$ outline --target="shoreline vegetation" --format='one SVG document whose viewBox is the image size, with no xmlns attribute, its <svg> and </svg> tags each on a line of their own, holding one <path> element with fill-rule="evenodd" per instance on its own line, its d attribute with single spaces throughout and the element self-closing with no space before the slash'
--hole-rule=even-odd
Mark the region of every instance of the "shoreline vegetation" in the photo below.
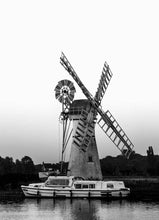
<svg viewBox="0 0 159 220">
<path fill-rule="evenodd" d="M 159 201 L 159 177 L 143 177 L 139 176 L 135 177 L 125 177 L 111 176 L 107 176 L 103 178 L 106 180 L 120 180 L 124 181 L 125 185 L 131 189 L 131 192 L 129 197 L 128 198 L 129 201 Z M 19 186 L 18 188 L 14 189 L 0 190 L 0 202 L 11 201 L 17 201 L 17 202 L 22 200 L 25 198 L 23 193 Z M 25 184 L 27 185 L 26 181 Z"/>
<path fill-rule="evenodd" d="M 129 160 L 120 155 L 115 157 L 108 156 L 100 160 L 103 179 L 108 180 L 120 180 L 124 181 L 125 185 L 131 189 L 131 191 L 129 199 L 134 200 L 143 200 L 147 201 L 151 200 L 159 200 L 159 155 L 154 155 L 152 147 L 149 147 L 146 157 L 139 154 L 132 154 Z M 57 174 L 61 167 L 61 163 L 51 164 L 46 163 L 34 165 L 33 160 L 28 156 L 24 156 L 21 160 L 17 160 L 14 162 L 12 158 L 8 157 L 4 158 L 0 157 L 0 201 L 7 200 L 20 200 L 25 198 L 21 190 L 20 186 L 35 182 L 42 182 L 39 178 L 39 172 L 48 171 L 52 170 L 52 172 Z M 63 164 L 63 172 L 65 175 L 69 163 L 65 162 Z"/>
<path fill-rule="evenodd" d="M 126 187 L 129 187 L 131 190 L 130 197 L 129 195 L 128 200 L 133 201 L 159 201 L 159 177 L 153 177 L 133 176 L 127 176 L 123 177 L 113 176 L 106 176 L 102 179 L 107 180 L 119 180 L 124 181 Z M 21 184 L 25 184 L 26 185 L 30 183 L 31 182 L 36 182 L 34 181 L 27 181 L 29 182 L 24 181 L 14 189 L 10 188 L 6 189 L 0 189 L 0 202 L 8 200 L 9 201 L 20 201 L 24 199 L 25 198 L 23 193 L 20 187 Z"/>
</svg>

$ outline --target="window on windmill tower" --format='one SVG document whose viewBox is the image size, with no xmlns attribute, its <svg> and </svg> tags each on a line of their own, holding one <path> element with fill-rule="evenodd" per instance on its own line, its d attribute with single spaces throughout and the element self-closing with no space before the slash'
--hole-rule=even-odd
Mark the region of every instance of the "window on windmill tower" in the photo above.
<svg viewBox="0 0 159 220">
<path fill-rule="evenodd" d="M 92 156 L 88 156 L 88 162 L 93 162 L 93 160 Z"/>
</svg>

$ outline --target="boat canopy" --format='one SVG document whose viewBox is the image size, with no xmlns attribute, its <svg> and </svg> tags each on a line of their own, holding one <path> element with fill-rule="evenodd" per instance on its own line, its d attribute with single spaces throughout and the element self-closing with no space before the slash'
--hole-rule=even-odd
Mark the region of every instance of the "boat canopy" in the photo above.
<svg viewBox="0 0 159 220">
<path fill-rule="evenodd" d="M 48 185 L 55 186 L 69 186 L 70 182 L 70 181 L 72 178 L 65 176 L 49 176 L 46 182 L 45 181 L 45 185 L 50 186 Z"/>
</svg>

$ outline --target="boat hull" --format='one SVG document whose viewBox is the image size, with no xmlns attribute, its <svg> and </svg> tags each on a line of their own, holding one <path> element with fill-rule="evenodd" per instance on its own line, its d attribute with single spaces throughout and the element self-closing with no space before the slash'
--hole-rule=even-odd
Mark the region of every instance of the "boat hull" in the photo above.
<svg viewBox="0 0 159 220">
<path fill-rule="evenodd" d="M 35 187 L 25 186 L 21 186 L 22 189 L 24 194 L 26 197 L 39 198 L 61 198 L 103 198 L 126 198 L 130 194 L 130 190 L 128 188 L 116 190 L 112 190 L 86 189 L 74 189 L 68 188 L 60 189 L 45 187 L 38 187 L 40 188 Z"/>
</svg>

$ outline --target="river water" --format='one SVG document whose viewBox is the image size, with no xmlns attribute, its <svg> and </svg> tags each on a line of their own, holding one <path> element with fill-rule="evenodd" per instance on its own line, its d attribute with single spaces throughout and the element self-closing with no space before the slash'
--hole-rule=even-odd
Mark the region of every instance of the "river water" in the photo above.
<svg viewBox="0 0 159 220">
<path fill-rule="evenodd" d="M 58 199 L 54 200 L 50 199 L 43 199 L 39 200 L 33 199 L 26 199 L 20 202 L 0 202 L 0 220 L 155 220 L 159 219 L 159 202 L 140 202 L 118 201 L 110 201 L 96 200 L 78 199 L 74 200 L 66 199 Z"/>
</svg>

